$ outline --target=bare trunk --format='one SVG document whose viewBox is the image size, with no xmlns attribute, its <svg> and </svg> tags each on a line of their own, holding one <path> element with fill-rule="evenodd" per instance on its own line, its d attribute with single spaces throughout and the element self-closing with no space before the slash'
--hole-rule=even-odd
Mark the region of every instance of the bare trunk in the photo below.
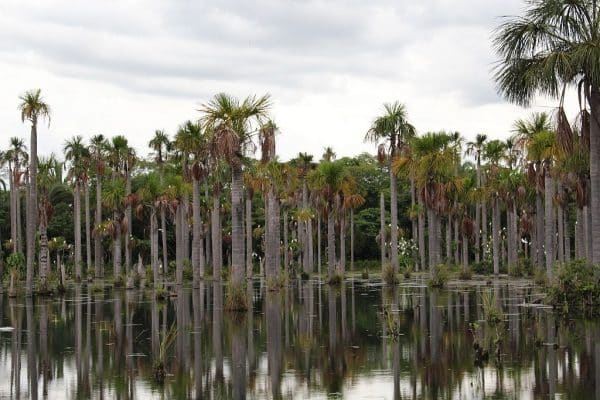
<svg viewBox="0 0 600 400">
<path fill-rule="evenodd" d="M 74 225 L 75 247 L 74 252 L 75 274 L 75 278 L 78 282 L 82 277 L 82 252 L 81 229 L 81 205 L 80 182 L 76 181 L 74 188 Z"/>
<path fill-rule="evenodd" d="M 131 205 L 127 205 L 125 214 L 127 219 L 127 224 L 124 243 L 125 247 L 125 269 L 126 273 L 130 273 L 132 261 L 130 241 L 132 234 L 132 212 Z M 126 196 L 129 196 L 131 193 L 131 177 L 129 167 L 127 167 L 126 178 Z"/>
<path fill-rule="evenodd" d="M 313 232 L 313 223 L 312 219 L 307 222 L 308 240 L 308 246 L 309 250 L 308 254 L 309 262 L 309 273 L 315 272 L 314 271 L 314 253 Z"/>
<path fill-rule="evenodd" d="M 439 251 L 439 244 L 437 236 L 437 216 L 434 210 L 430 208 L 427 208 L 428 239 L 429 259 L 429 268 L 433 275 L 437 266 L 437 263 Z"/>
<path fill-rule="evenodd" d="M 591 194 L 590 198 L 591 218 L 592 264 L 596 265 L 600 264 L 600 91 L 593 87 L 590 96 L 590 107 L 591 111 L 590 126 L 590 188 Z"/>
<path fill-rule="evenodd" d="M 354 209 L 351 209 L 350 212 L 350 270 L 354 272 Z"/>
<path fill-rule="evenodd" d="M 28 297 L 32 295 L 33 291 L 34 257 L 35 259 L 35 233 L 37 225 L 37 165 L 38 161 L 37 156 L 37 128 L 36 121 L 33 121 L 31 128 L 30 149 L 29 184 L 29 193 L 27 205 L 26 226 L 27 245 L 26 250 L 26 294 Z"/>
<path fill-rule="evenodd" d="M 85 212 L 86 241 L 86 268 L 88 269 L 92 268 L 92 263 L 91 240 L 91 223 L 90 208 L 89 185 L 86 183 L 84 190 Z"/>
<path fill-rule="evenodd" d="M 555 259 L 554 254 L 555 218 L 553 204 L 552 204 L 554 193 L 554 182 L 549 173 L 546 173 L 545 178 L 545 259 L 546 271 L 548 278 L 552 278 L 553 274 L 554 264 Z"/>
<path fill-rule="evenodd" d="M 289 235 L 289 224 L 288 213 L 286 209 L 283 213 L 283 258 L 284 262 L 283 268 L 287 271 L 289 267 L 290 263 Z"/>
<path fill-rule="evenodd" d="M 168 269 L 168 257 L 167 236 L 167 232 L 166 223 L 167 225 L 166 211 L 164 206 L 161 206 L 160 210 L 161 226 L 162 252 L 163 258 L 162 256 L 163 269 L 162 273 L 165 274 Z"/>
<path fill-rule="evenodd" d="M 243 201 L 243 173 L 241 169 L 233 168 L 232 174 L 231 197 L 231 217 L 232 231 L 231 235 L 232 239 L 232 261 L 231 270 L 232 284 L 236 286 L 241 286 L 245 275 L 244 250 L 244 234 L 242 225 Z"/>
<path fill-rule="evenodd" d="M 98 232 L 94 238 L 94 256 L 95 274 L 97 278 L 101 278 L 104 276 L 103 265 L 102 237 Z M 101 177 L 98 173 L 96 176 L 96 195 L 95 222 L 96 230 L 102 222 L 102 186 Z"/>
<path fill-rule="evenodd" d="M 589 262 L 592 256 L 592 247 L 591 230 L 591 226 L 590 209 L 588 206 L 584 206 L 583 211 L 583 222 L 584 244 L 584 258 Z"/>
<path fill-rule="evenodd" d="M 583 209 L 577 207 L 576 210 L 575 235 L 575 259 L 581 259 L 585 257 L 585 242 L 583 214 Z"/>
<path fill-rule="evenodd" d="M 446 221 L 445 230 L 445 249 L 446 263 L 450 264 L 452 256 L 451 247 L 452 242 L 451 227 L 451 219 L 449 216 Z"/>
<path fill-rule="evenodd" d="M 499 273 L 500 261 L 500 215 L 498 201 L 496 197 L 492 200 L 493 202 L 492 219 L 492 233 L 493 255 L 493 267 L 494 275 L 498 276 Z"/>
<path fill-rule="evenodd" d="M 455 243 L 454 250 L 454 262 L 457 266 L 460 262 L 459 257 L 459 228 L 459 220 L 458 218 L 454 220 L 454 245 Z"/>
<path fill-rule="evenodd" d="M 543 262 L 544 248 L 544 239 L 545 235 L 544 230 L 544 206 L 541 193 L 536 192 L 536 240 L 535 253 L 536 251 L 535 260 L 535 264 L 541 267 Z"/>
<path fill-rule="evenodd" d="M 462 238 L 462 256 L 463 270 L 467 270 L 469 264 L 468 261 L 468 238 L 463 233 Z"/>
<path fill-rule="evenodd" d="M 245 216 L 246 220 L 246 274 L 247 278 L 252 278 L 253 274 L 253 257 L 252 232 L 253 234 L 252 225 L 252 199 L 248 192 L 246 192 L 246 200 L 245 204 L 246 208 Z"/>
<path fill-rule="evenodd" d="M 182 236 L 183 230 L 182 226 L 183 222 L 183 208 L 181 202 L 177 207 L 175 215 L 175 231 L 176 253 L 176 284 L 179 286 L 183 284 L 183 255 Z"/>
<path fill-rule="evenodd" d="M 16 198 L 18 194 L 18 189 L 15 184 L 14 174 L 11 166 L 9 162 L 9 174 L 10 196 L 10 226 L 11 230 L 12 250 L 12 254 L 16 253 L 18 250 L 17 225 L 17 203 Z"/>
<path fill-rule="evenodd" d="M 381 267 L 383 271 L 386 262 L 385 239 L 385 231 L 386 233 L 385 224 L 385 201 L 383 191 L 380 194 L 380 231 L 379 235 L 380 239 L 380 245 Z"/>
<path fill-rule="evenodd" d="M 390 194 L 391 232 L 390 254 L 390 258 L 391 264 L 397 274 L 399 268 L 398 261 L 398 221 L 397 202 L 398 204 L 397 195 L 397 178 L 394 174 L 391 167 L 390 170 Z"/>
<path fill-rule="evenodd" d="M 213 193 L 213 206 L 211 214 L 212 253 L 212 259 L 213 279 L 221 280 L 222 264 L 222 239 L 220 215 L 220 210 L 219 193 Z"/>
<path fill-rule="evenodd" d="M 339 222 L 340 230 L 340 258 L 339 271 L 342 276 L 345 276 L 346 248 L 345 244 L 346 238 L 346 228 L 345 213 L 343 210 L 340 214 L 340 224 Z"/>
<path fill-rule="evenodd" d="M 114 265 L 113 278 L 116 279 L 120 277 L 122 272 L 121 269 L 121 231 L 120 224 L 118 216 L 118 212 L 115 210 L 113 215 L 113 219 L 115 224 L 115 230 L 113 248 L 113 261 Z"/>
<path fill-rule="evenodd" d="M 327 240 L 328 246 L 327 250 L 328 258 L 328 276 L 330 280 L 333 277 L 335 270 L 335 234 L 334 216 L 332 210 L 329 210 L 327 218 Z"/>
<path fill-rule="evenodd" d="M 266 274 L 267 280 L 272 279 L 277 279 L 279 276 L 281 268 L 280 243 L 281 232 L 279 214 L 279 201 L 276 195 L 275 190 L 272 186 L 269 190 L 267 202 L 268 203 L 267 212 L 267 234 L 265 246 L 266 266 Z M 284 249 L 284 254 L 287 254 L 288 248 Z M 287 234 L 287 228 L 283 234 Z"/>
<path fill-rule="evenodd" d="M 419 196 L 418 202 L 419 201 L 418 228 L 418 250 L 419 254 L 420 266 L 421 271 L 424 271 L 426 268 L 426 261 L 425 252 L 426 248 L 425 241 L 425 218 L 424 214 L 421 210 L 422 202 Z"/>
<path fill-rule="evenodd" d="M 301 238 L 302 246 L 302 251 L 303 271 L 308 274 L 310 272 L 309 267 L 309 251 L 308 232 L 308 228 L 309 220 L 303 220 L 300 225 L 302 234 Z M 307 186 L 305 181 L 303 181 L 302 192 L 302 203 L 303 211 L 306 211 L 308 207 L 308 193 Z"/>
<path fill-rule="evenodd" d="M 321 275 L 322 256 L 321 252 L 322 244 L 321 231 L 322 233 L 321 220 L 321 214 L 318 214 L 317 219 L 317 263 L 319 279 L 320 279 Z"/>
<path fill-rule="evenodd" d="M 158 263 L 159 265 L 158 256 L 158 224 L 156 212 L 156 208 L 152 208 L 150 218 L 150 226 L 151 234 L 150 232 L 151 244 L 151 264 L 153 275 L 154 286 L 157 287 L 159 282 L 159 274 Z"/>
<path fill-rule="evenodd" d="M 184 194 L 182 200 L 183 209 L 182 212 L 182 256 L 184 260 L 190 260 L 190 232 L 188 220 L 189 212 L 189 196 L 186 194 Z"/>
<path fill-rule="evenodd" d="M 475 262 L 479 263 L 481 259 L 481 224 L 482 226 L 481 211 L 483 207 L 482 202 L 477 202 L 475 206 L 475 223 L 474 236 L 475 244 L 474 242 L 475 250 Z M 477 160 L 476 179 L 477 187 L 480 188 L 481 186 L 481 166 L 480 157 L 478 154 Z"/>
<path fill-rule="evenodd" d="M 414 211 L 416 204 L 415 179 L 414 175 L 412 172 L 410 175 L 411 205 L 411 207 Z M 416 218 L 412 218 L 411 220 L 412 240 L 414 246 L 418 243 L 418 229 L 417 225 L 418 223 Z M 418 271 L 418 265 L 417 254 L 413 249 L 412 256 L 414 260 L 414 269 Z"/>
<path fill-rule="evenodd" d="M 200 279 L 202 279 L 204 275 L 204 250 L 202 242 L 203 232 L 204 231 L 201 213 L 200 212 L 200 184 L 197 179 L 193 179 L 193 197 L 192 201 L 193 225 L 192 263 L 194 282 L 194 287 L 199 287 Z"/>
<path fill-rule="evenodd" d="M 564 229 L 563 227 L 564 237 L 564 252 L 565 262 L 570 262 L 571 260 L 571 239 L 570 241 L 571 234 L 570 230 L 568 214 L 569 214 L 568 209 L 564 211 L 563 217 L 563 221 Z"/>
<path fill-rule="evenodd" d="M 557 211 L 557 218 L 558 236 L 557 241 L 558 239 L 558 261 L 562 263 L 565 261 L 565 248 L 564 244 L 565 239 L 564 232 L 564 210 L 562 206 L 563 205 L 559 205 Z"/>
<path fill-rule="evenodd" d="M 45 207 L 41 206 L 40 209 L 39 239 L 39 270 L 40 280 L 43 288 L 45 285 L 49 270 L 49 251 L 48 247 L 47 224 L 47 217 Z"/>
</svg>

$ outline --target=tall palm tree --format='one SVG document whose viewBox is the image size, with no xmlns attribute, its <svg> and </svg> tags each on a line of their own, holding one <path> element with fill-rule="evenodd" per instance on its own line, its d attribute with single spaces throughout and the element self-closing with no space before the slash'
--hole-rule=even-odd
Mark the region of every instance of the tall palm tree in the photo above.
<svg viewBox="0 0 600 400">
<path fill-rule="evenodd" d="M 244 152 L 248 150 L 255 127 L 253 123 L 260 124 L 266 117 L 270 107 L 270 98 L 268 94 L 258 98 L 254 96 L 248 97 L 242 101 L 228 94 L 220 93 L 201 107 L 204 121 L 212 133 L 212 152 L 228 163 L 232 172 L 231 188 L 232 232 L 232 283 L 236 286 L 242 285 L 244 276 L 244 233 L 242 227 L 242 221 L 243 207 L 242 203 L 243 193 L 243 170 Z"/>
<path fill-rule="evenodd" d="M 140 201 L 136 211 L 138 217 L 143 216 L 146 210 L 149 210 L 150 228 L 150 254 L 151 268 L 153 272 L 153 281 L 156 288 L 159 284 L 158 239 L 158 229 L 157 210 L 160 203 L 159 198 L 162 193 L 162 186 L 160 177 L 156 172 L 152 172 L 143 176 L 141 184 L 138 190 L 137 195 Z"/>
<path fill-rule="evenodd" d="M 558 98 L 563 97 L 565 87 L 577 85 L 586 105 L 589 105 L 590 157 L 591 206 L 592 224 L 592 264 L 600 264 L 600 5 L 597 1 L 581 0 L 535 0 L 528 2 L 523 16 L 509 18 L 496 29 L 494 40 L 494 44 L 500 60 L 494 76 L 499 90 L 509 101 L 522 105 L 529 105 L 536 94 L 540 94 Z"/>
<path fill-rule="evenodd" d="M 96 189 L 96 200 L 94 226 L 94 260 L 95 274 L 98 279 L 104 276 L 103 267 L 103 259 L 102 238 L 98 231 L 99 227 L 102 222 L 102 182 L 105 171 L 105 159 L 107 147 L 107 142 L 105 138 L 101 133 L 93 136 L 90 140 L 89 149 L 92 163 L 95 171 Z"/>
<path fill-rule="evenodd" d="M 476 185 L 478 190 L 481 190 L 482 184 L 482 172 L 481 163 L 482 153 L 488 136 L 484 134 L 477 134 L 475 140 L 467 143 L 466 154 L 474 156 L 476 161 Z M 481 252 L 481 236 L 482 230 L 481 226 L 482 222 L 482 215 L 487 215 L 487 210 L 482 200 L 476 204 L 474 237 L 475 239 L 475 262 L 480 262 Z M 484 235 L 483 242 L 485 243 L 487 239 Z M 487 229 L 483 228 L 485 232 Z"/>
<path fill-rule="evenodd" d="M 164 164 L 167 159 L 168 153 L 172 146 L 168 136 L 163 130 L 156 130 L 153 138 L 150 140 L 149 145 L 155 152 L 155 161 L 157 164 L 160 174 L 161 184 L 164 180 Z M 167 223 L 166 210 L 166 205 L 161 204 L 160 208 L 161 229 L 160 227 L 161 236 L 162 256 L 162 261 L 165 269 L 168 265 L 167 230 L 166 221 Z"/>
<path fill-rule="evenodd" d="M 42 290 L 46 290 L 46 281 L 49 270 L 49 253 L 47 229 L 49 221 L 52 215 L 52 203 L 49 197 L 50 190 L 53 185 L 57 183 L 57 170 L 59 166 L 53 154 L 48 159 L 39 159 L 38 172 L 38 177 L 39 201 L 38 208 L 39 212 L 38 216 L 39 220 L 39 268 L 40 286 Z"/>
<path fill-rule="evenodd" d="M 20 204 L 20 189 L 23 173 L 22 167 L 26 166 L 29 158 L 26 146 L 23 139 L 16 137 L 11 137 L 9 149 L 5 153 L 3 158 L 8 165 L 9 171 L 9 182 L 11 190 L 10 194 L 11 226 L 12 252 L 22 251 L 21 219 Z"/>
<path fill-rule="evenodd" d="M 395 271 L 398 272 L 398 216 L 397 207 L 398 203 L 397 178 L 393 171 L 392 164 L 412 138 L 416 135 L 416 130 L 413 125 L 409 123 L 406 109 L 404 105 L 397 101 L 396 102 L 384 104 L 384 113 L 375 119 L 365 137 L 366 140 L 376 143 L 380 143 L 378 151 L 381 154 L 386 153 L 389 159 L 390 189 L 391 234 L 391 263 Z"/>
<path fill-rule="evenodd" d="M 505 153 L 505 143 L 499 140 L 493 140 L 486 143 L 484 150 L 484 157 L 490 162 L 490 169 L 488 173 L 488 179 L 489 197 L 492 202 L 492 241 L 493 267 L 494 275 L 498 276 L 500 267 L 500 237 L 501 233 L 500 206 L 500 162 L 503 158 Z"/>
<path fill-rule="evenodd" d="M 29 121 L 31 124 L 30 147 L 30 153 L 29 180 L 30 184 L 26 220 L 27 218 L 26 230 L 27 248 L 26 255 L 27 259 L 26 290 L 27 296 L 31 296 L 33 291 L 33 284 L 35 240 L 37 209 L 37 126 L 39 117 L 46 119 L 50 123 L 51 110 L 49 104 L 45 102 L 40 89 L 35 89 L 26 92 L 19 97 L 19 109 L 21 113 L 22 122 Z"/>
<path fill-rule="evenodd" d="M 88 180 L 88 174 L 89 150 L 84 144 L 82 136 L 76 136 L 66 141 L 63 149 L 65 154 L 65 159 L 69 164 L 68 180 L 72 181 L 73 189 L 73 207 L 74 221 L 75 255 L 74 259 L 75 265 L 75 274 L 76 280 L 80 280 L 82 276 L 81 270 L 82 262 L 81 222 L 81 191 Z"/>
</svg>

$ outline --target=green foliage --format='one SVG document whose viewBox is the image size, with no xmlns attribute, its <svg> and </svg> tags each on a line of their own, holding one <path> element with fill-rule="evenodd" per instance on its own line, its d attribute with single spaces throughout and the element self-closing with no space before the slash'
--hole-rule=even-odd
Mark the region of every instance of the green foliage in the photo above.
<svg viewBox="0 0 600 400">
<path fill-rule="evenodd" d="M 310 276 L 307 272 L 303 271 L 300 274 L 300 278 L 305 281 L 309 279 L 310 277 Z"/>
<path fill-rule="evenodd" d="M 125 279 L 123 275 L 119 275 L 113 278 L 113 286 L 116 288 L 122 288 L 125 284 Z"/>
<path fill-rule="evenodd" d="M 267 282 L 267 290 L 271 291 L 275 291 L 280 289 L 286 285 L 288 280 L 286 275 L 282 272 L 281 271 L 278 275 L 278 276 L 270 278 Z"/>
<path fill-rule="evenodd" d="M 472 269 L 469 267 L 465 268 L 463 268 L 459 271 L 458 276 L 459 279 L 462 280 L 471 280 L 472 278 Z"/>
<path fill-rule="evenodd" d="M 230 283 L 228 289 L 225 301 L 225 310 L 230 311 L 244 311 L 248 310 L 248 298 L 245 289 L 243 285 L 234 285 Z"/>
<path fill-rule="evenodd" d="M 188 260 L 185 260 L 184 262 L 183 277 L 184 281 L 191 282 L 193 279 L 193 270 L 191 264 L 192 263 Z"/>
<path fill-rule="evenodd" d="M 547 282 L 547 278 L 546 271 L 542 268 L 536 268 L 534 275 L 534 283 L 537 285 L 542 286 L 546 286 Z"/>
<path fill-rule="evenodd" d="M 6 262 L 7 270 L 12 273 L 14 270 L 16 280 L 20 280 L 25 274 L 26 262 L 25 257 L 21 252 L 17 252 L 12 254 L 7 258 Z"/>
<path fill-rule="evenodd" d="M 154 294 L 157 300 L 162 301 L 163 301 L 169 298 L 169 293 L 167 289 L 160 287 L 162 288 L 156 288 L 154 292 Z"/>
<path fill-rule="evenodd" d="M 145 274 L 146 284 L 151 285 L 154 283 L 154 276 L 153 271 L 151 266 L 146 266 L 145 269 Z"/>
<path fill-rule="evenodd" d="M 477 263 L 477 262 L 471 264 L 472 269 L 475 274 L 483 275 L 487 275 L 493 273 L 493 266 L 489 260 L 484 260 Z"/>
<path fill-rule="evenodd" d="M 92 293 L 101 293 L 104 291 L 104 287 L 103 284 L 99 283 L 95 283 L 90 286 L 90 289 Z"/>
<path fill-rule="evenodd" d="M 363 272 L 361 274 L 361 278 L 367 280 L 365 279 L 369 279 L 369 273 L 367 269 L 365 268 Z"/>
<path fill-rule="evenodd" d="M 502 321 L 502 311 L 498 306 L 496 297 L 493 291 L 487 290 L 482 292 L 481 297 L 482 306 L 484 314 L 486 320 L 490 325 L 494 325 Z"/>
<path fill-rule="evenodd" d="M 332 286 L 338 286 L 342 284 L 343 279 L 342 275 L 338 272 L 337 271 L 333 273 L 333 275 L 327 281 L 328 284 Z"/>
<path fill-rule="evenodd" d="M 570 316 L 577 315 L 596 316 L 600 314 L 600 283 L 598 277 L 600 274 L 600 266 L 592 266 L 588 264 L 583 260 L 577 260 L 572 262 L 561 265 L 558 269 L 555 280 L 553 281 L 548 289 L 548 301 L 560 312 Z"/>
<path fill-rule="evenodd" d="M 439 264 L 434 270 L 431 274 L 429 282 L 429 286 L 436 288 L 441 288 L 445 286 L 447 282 L 449 277 L 449 273 L 448 268 L 445 264 Z"/>
<path fill-rule="evenodd" d="M 382 274 L 382 280 L 388 285 L 395 285 L 399 283 L 399 280 L 394 268 L 391 264 L 387 264 L 383 269 Z"/>
</svg>

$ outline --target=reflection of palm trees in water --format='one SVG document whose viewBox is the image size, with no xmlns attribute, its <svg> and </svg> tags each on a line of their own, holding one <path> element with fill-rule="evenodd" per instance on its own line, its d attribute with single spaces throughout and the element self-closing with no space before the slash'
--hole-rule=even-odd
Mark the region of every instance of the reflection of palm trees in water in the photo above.
<svg viewBox="0 0 600 400">
<path fill-rule="evenodd" d="M 37 400 L 38 396 L 38 388 L 37 359 L 36 340 L 35 336 L 36 330 L 34 319 L 33 300 L 29 295 L 26 300 L 26 304 L 27 336 L 27 369 L 29 388 L 29 392 L 32 400 Z"/>
<path fill-rule="evenodd" d="M 265 315 L 267 327 L 267 348 L 268 366 L 271 390 L 271 394 L 274 399 L 281 398 L 281 379 L 282 357 L 282 294 L 280 290 L 277 292 L 267 292 L 265 302 Z"/>
</svg>

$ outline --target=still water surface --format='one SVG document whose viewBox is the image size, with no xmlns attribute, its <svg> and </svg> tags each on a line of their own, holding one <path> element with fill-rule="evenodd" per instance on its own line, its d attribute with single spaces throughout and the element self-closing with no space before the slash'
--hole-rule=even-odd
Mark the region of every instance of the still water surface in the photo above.
<svg viewBox="0 0 600 400">
<path fill-rule="evenodd" d="M 256 280 L 248 287 L 252 310 L 246 314 L 223 312 L 226 284 L 206 281 L 197 289 L 178 289 L 168 301 L 156 301 L 151 291 L 118 290 L 93 293 L 85 285 L 72 288 L 64 297 L 53 299 L 10 299 L 0 294 L 0 398 L 97 399 L 274 398 L 423 399 L 546 399 L 551 398 L 600 399 L 600 324 L 595 321 L 564 321 L 555 317 L 549 309 L 534 304 L 540 291 L 527 283 L 496 282 L 492 285 L 451 285 L 446 290 L 431 290 L 419 279 L 405 282 L 394 289 L 365 281 L 348 281 L 340 288 L 331 288 L 316 281 L 294 282 L 279 292 L 267 292 L 264 281 Z M 161 342 L 172 326 L 177 327 L 175 340 L 165 355 L 167 376 L 162 386 L 153 380 L 153 360 L 159 355 Z M 503 322 L 494 326 L 486 323 L 481 300 L 488 291 L 503 311 Z M 478 364 L 473 345 L 475 341 L 489 352 L 488 360 Z"/>
</svg>

